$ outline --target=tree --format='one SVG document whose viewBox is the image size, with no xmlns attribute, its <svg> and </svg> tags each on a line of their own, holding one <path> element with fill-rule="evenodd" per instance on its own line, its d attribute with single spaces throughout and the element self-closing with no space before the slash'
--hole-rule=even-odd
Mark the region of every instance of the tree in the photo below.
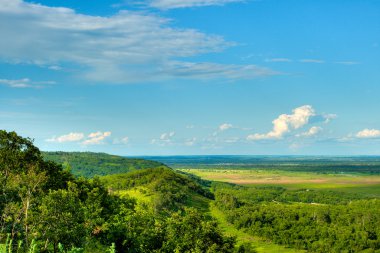
<svg viewBox="0 0 380 253">
<path fill-rule="evenodd" d="M 61 243 L 67 247 L 82 246 L 86 233 L 84 226 L 84 212 L 78 197 L 73 191 L 59 189 L 61 190 L 50 191 L 42 200 L 41 204 L 38 209 L 38 213 L 33 214 L 36 220 L 38 225 L 35 230 L 39 238 L 45 241 L 44 251 L 45 249 L 46 251 L 51 241 L 54 252 L 58 252 L 58 243 Z"/>
</svg>

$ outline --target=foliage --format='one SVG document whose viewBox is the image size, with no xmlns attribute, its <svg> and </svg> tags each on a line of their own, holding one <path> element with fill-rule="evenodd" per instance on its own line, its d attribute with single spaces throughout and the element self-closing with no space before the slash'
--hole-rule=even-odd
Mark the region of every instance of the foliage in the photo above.
<svg viewBox="0 0 380 253">
<path fill-rule="evenodd" d="M 121 171 L 130 170 L 136 171 L 116 176 L 111 176 L 101 179 L 97 177 L 87 179 L 83 177 L 75 178 L 68 169 L 52 161 L 46 161 L 30 139 L 23 138 L 12 132 L 0 131 L 0 242 L 0 246 L 4 245 L 7 252 L 31 253 L 38 252 L 63 252 L 67 253 L 90 252 L 170 252 L 174 249 L 185 249 L 189 252 L 231 252 L 234 247 L 234 239 L 223 236 L 216 223 L 196 210 L 184 208 L 187 194 L 197 194 L 201 196 L 211 196 L 210 192 L 188 177 L 179 174 L 159 163 L 136 159 L 132 160 L 103 154 L 73 154 L 74 160 L 85 157 L 83 163 L 91 165 L 96 159 L 100 159 L 95 169 L 82 171 L 87 177 L 98 173 L 112 173 L 120 171 L 121 167 L 130 164 Z M 132 187 L 136 185 L 148 185 L 157 195 L 155 208 L 137 204 L 136 199 L 116 196 L 104 183 L 116 188 L 119 179 L 123 187 Z M 184 238 L 175 236 L 180 229 L 186 229 Z M 113 170 L 108 168 L 110 159 L 115 162 L 117 169 Z"/>
<path fill-rule="evenodd" d="M 126 158 L 118 156 L 103 153 L 81 152 L 43 152 L 43 155 L 46 160 L 56 162 L 54 163 L 62 164 L 72 172 L 76 176 L 83 176 L 89 178 L 93 177 L 96 175 L 100 176 L 105 175 L 124 173 L 137 170 L 149 168 L 155 168 L 161 166 L 166 166 L 159 162 L 158 162 L 135 158 Z"/>
<path fill-rule="evenodd" d="M 129 189 L 141 186 L 143 186 L 155 196 L 153 204 L 154 208 L 157 212 L 168 212 L 180 209 L 188 202 L 190 196 L 195 195 L 199 195 L 210 199 L 214 197 L 209 191 L 193 180 L 186 176 L 177 173 L 166 167 L 162 166 L 154 169 L 145 169 L 124 174 L 118 174 L 101 177 L 100 180 L 114 191 L 125 189 Z"/>
<path fill-rule="evenodd" d="M 279 187 L 261 187 L 250 188 L 225 184 L 218 184 L 214 186 L 215 196 L 215 203 L 218 208 L 224 211 L 229 222 L 234 224 L 236 228 L 241 229 L 255 236 L 267 238 L 278 244 L 282 244 L 301 249 L 305 249 L 312 252 L 358 252 L 364 250 L 380 250 L 380 242 L 380 199 L 363 199 L 359 200 L 354 196 L 348 195 L 339 197 L 328 192 L 318 192 L 300 191 L 292 192 Z M 324 203 L 313 202 L 319 200 Z"/>
</svg>

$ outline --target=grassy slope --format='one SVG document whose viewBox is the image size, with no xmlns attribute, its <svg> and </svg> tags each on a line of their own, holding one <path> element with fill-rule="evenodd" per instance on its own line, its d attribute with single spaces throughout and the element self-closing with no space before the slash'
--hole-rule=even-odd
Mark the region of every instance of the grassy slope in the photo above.
<svg viewBox="0 0 380 253">
<path fill-rule="evenodd" d="M 44 152 L 43 155 L 46 160 L 50 160 L 56 162 L 65 166 L 69 165 L 73 174 L 77 176 L 92 177 L 96 175 L 102 176 L 103 175 L 109 175 L 113 174 L 124 173 L 136 170 L 150 168 L 155 168 L 161 166 L 165 166 L 161 163 L 142 159 L 128 158 L 103 153 L 81 152 Z"/>
</svg>

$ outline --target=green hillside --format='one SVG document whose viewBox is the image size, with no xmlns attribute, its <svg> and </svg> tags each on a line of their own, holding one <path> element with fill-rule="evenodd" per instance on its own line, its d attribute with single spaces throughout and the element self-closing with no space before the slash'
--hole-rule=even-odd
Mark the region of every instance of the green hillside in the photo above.
<svg viewBox="0 0 380 253">
<path fill-rule="evenodd" d="M 129 172 L 131 171 L 149 168 L 154 168 L 162 166 L 166 166 L 159 162 L 152 161 L 143 159 L 127 158 L 119 156 L 102 153 L 82 152 L 43 152 L 44 159 L 55 162 L 61 164 L 65 167 L 69 167 L 72 173 L 76 176 L 82 176 L 90 178 L 96 175 L 102 176 L 103 175 L 109 175 Z"/>
<path fill-rule="evenodd" d="M 235 253 L 235 238 L 223 234 L 216 221 L 199 209 L 208 209 L 208 204 L 212 197 L 211 193 L 196 181 L 185 175 L 176 172 L 160 163 L 136 159 L 128 159 L 111 155 L 90 153 L 67 153 L 59 152 L 42 154 L 29 138 L 23 138 L 15 133 L 0 130 L 0 214 L 0 251 L 11 253 L 49 253 L 92 253 L 117 252 L 150 253 L 188 252 Z M 72 166 L 72 171 L 79 175 L 93 176 L 97 174 L 109 174 L 130 171 L 126 173 L 89 178 L 73 176 L 66 168 Z"/>
<path fill-rule="evenodd" d="M 122 174 L 117 174 L 100 177 L 101 182 L 117 195 L 135 197 L 138 201 L 148 205 L 158 212 L 169 212 L 175 210 L 180 210 L 186 206 L 194 207 L 204 211 L 208 211 L 208 204 L 211 199 L 213 199 L 213 194 L 206 188 L 191 178 L 186 175 L 177 173 L 171 169 L 161 165 L 160 167 L 152 169 L 144 169 Z"/>
</svg>

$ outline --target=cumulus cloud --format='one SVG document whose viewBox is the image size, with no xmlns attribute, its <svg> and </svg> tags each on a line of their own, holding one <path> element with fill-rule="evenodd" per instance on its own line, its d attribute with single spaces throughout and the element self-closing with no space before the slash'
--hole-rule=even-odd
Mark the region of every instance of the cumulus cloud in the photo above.
<svg viewBox="0 0 380 253">
<path fill-rule="evenodd" d="M 33 81 L 28 78 L 23 78 L 21 79 L 0 79 L 0 85 L 4 85 L 13 88 L 43 88 L 49 86 L 47 85 L 52 85 L 56 83 L 53 81 Z"/>
<path fill-rule="evenodd" d="M 69 142 L 76 142 L 82 140 L 84 138 L 84 134 L 83 133 L 71 132 L 71 133 L 57 137 L 54 137 L 50 139 L 48 139 L 45 141 L 52 142 L 56 142 L 60 143 Z"/>
<path fill-rule="evenodd" d="M 308 123 L 310 118 L 316 115 L 315 110 L 309 105 L 305 105 L 294 109 L 292 114 L 283 114 L 279 116 L 279 117 L 272 121 L 273 125 L 273 129 L 269 132 L 264 134 L 255 133 L 247 136 L 247 140 L 251 140 L 252 141 L 256 140 L 275 139 L 280 139 L 287 133 L 294 129 L 298 129 L 302 127 Z"/>
<path fill-rule="evenodd" d="M 89 134 L 87 139 L 81 143 L 84 145 L 94 145 L 103 144 L 105 139 L 110 136 L 111 136 L 111 132 L 107 131 L 108 132 L 102 132 L 98 131 L 98 132 L 91 133 Z"/>
<path fill-rule="evenodd" d="M 271 75 L 275 73 L 269 69 L 251 65 L 227 65 L 212 63 L 194 63 L 182 61 L 182 58 L 213 52 L 219 52 L 236 44 L 225 41 L 221 36 L 206 34 L 193 29 L 174 28 L 168 19 L 147 12 L 129 11 L 121 11 L 114 15 L 105 17 L 79 14 L 72 9 L 52 7 L 16 0 L 0 0 L 0 61 L 17 64 L 18 63 L 34 64 L 57 70 L 68 64 L 74 65 L 78 76 L 89 80 L 101 82 L 127 83 L 163 80 L 170 78 L 252 78 Z M 169 8 L 168 1 L 154 2 L 157 6 Z M 209 1 L 199 1 L 200 4 L 212 3 Z M 171 6 L 175 6 L 184 1 L 178 1 Z M 195 3 L 188 2 L 186 5 Z M 214 2 L 224 3 L 216 0 Z"/>
<path fill-rule="evenodd" d="M 366 139 L 373 138 L 380 138 L 380 130 L 374 129 L 365 129 L 360 131 L 356 134 L 357 139 L 358 138 Z"/>
<path fill-rule="evenodd" d="M 308 131 L 295 135 L 298 137 L 311 137 L 316 135 L 322 131 L 323 130 L 322 128 L 317 126 L 315 126 L 311 127 Z"/>
<path fill-rule="evenodd" d="M 233 127 L 232 124 L 227 123 L 223 123 L 225 124 L 222 124 L 219 126 L 219 130 L 222 131 L 224 131 L 232 128 Z"/>
<path fill-rule="evenodd" d="M 152 7 L 165 10 L 169 9 L 182 8 L 192 7 L 213 6 L 221 6 L 230 3 L 239 2 L 243 2 L 243 0 L 151 0 L 146 3 L 151 7 Z"/>
</svg>

